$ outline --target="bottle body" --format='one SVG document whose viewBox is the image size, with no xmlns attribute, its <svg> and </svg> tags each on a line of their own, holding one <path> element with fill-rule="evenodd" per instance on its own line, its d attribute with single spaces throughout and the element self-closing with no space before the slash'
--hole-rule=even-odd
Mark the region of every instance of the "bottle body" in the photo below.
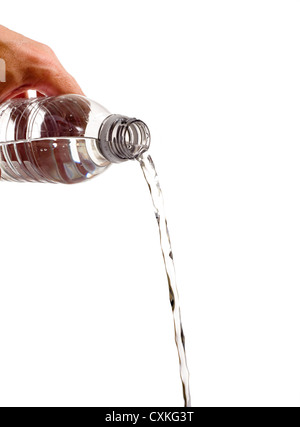
<svg viewBox="0 0 300 427">
<path fill-rule="evenodd" d="M 96 176 L 103 172 L 110 164 L 107 160 L 98 158 L 97 151 L 94 160 L 91 154 L 95 150 L 96 140 L 92 139 L 76 138 L 62 138 L 37 140 L 29 142 L 21 142 L 9 144 L 0 147 L 0 179 L 8 181 L 43 182 L 72 184 L 84 181 L 88 179 Z"/>
<path fill-rule="evenodd" d="M 63 96 L 28 99 L 16 99 L 8 101 L 0 107 L 0 180 L 12 181 L 46 182 L 71 184 L 81 182 L 98 175 L 107 169 L 114 162 L 123 161 L 130 157 L 134 145 L 132 140 L 128 141 L 128 135 L 132 132 L 133 126 L 127 117 L 112 115 L 102 106 L 80 95 L 61 95 Z M 114 116 L 118 118 L 117 132 L 111 131 Z M 125 147 L 125 155 L 124 150 L 116 151 L 119 146 Z M 126 126 L 126 135 L 121 132 Z M 101 135 L 102 126 L 104 130 Z"/>
</svg>

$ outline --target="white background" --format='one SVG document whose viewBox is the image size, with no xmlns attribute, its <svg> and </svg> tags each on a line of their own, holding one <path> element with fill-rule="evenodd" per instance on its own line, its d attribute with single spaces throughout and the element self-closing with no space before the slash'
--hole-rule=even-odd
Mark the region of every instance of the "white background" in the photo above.
<svg viewBox="0 0 300 427">
<path fill-rule="evenodd" d="M 112 112 L 139 117 L 149 125 L 152 133 L 151 152 L 158 169 L 165 198 L 179 286 L 191 379 L 192 402 L 194 406 L 298 406 L 300 402 L 300 308 L 300 144 L 300 1 L 153 0 L 149 1 L 53 1 L 47 4 L 28 0 L 7 3 L 1 9 L 1 24 L 51 46 L 67 70 L 75 76 L 87 96 L 101 103 Z M 0 406 L 121 406 L 182 405 L 177 356 L 173 340 L 172 319 L 155 221 L 147 188 L 137 164 L 129 163 L 115 166 L 98 178 L 76 186 L 1 183 L 0 376 Z"/>
</svg>

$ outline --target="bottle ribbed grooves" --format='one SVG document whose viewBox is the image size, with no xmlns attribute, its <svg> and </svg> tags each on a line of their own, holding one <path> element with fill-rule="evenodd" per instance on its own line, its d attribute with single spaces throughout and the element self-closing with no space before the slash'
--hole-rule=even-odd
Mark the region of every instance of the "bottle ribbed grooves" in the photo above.
<svg viewBox="0 0 300 427">
<path fill-rule="evenodd" d="M 99 132 L 99 150 L 106 159 L 113 163 L 118 163 L 123 161 L 136 159 L 150 147 L 150 131 L 144 122 L 135 118 L 130 118 L 120 115 L 110 115 L 103 122 Z"/>
</svg>

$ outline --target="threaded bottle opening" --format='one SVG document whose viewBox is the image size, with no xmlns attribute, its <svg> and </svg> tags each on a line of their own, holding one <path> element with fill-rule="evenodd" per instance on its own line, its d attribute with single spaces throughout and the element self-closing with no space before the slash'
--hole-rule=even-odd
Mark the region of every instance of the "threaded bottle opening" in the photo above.
<svg viewBox="0 0 300 427">
<path fill-rule="evenodd" d="M 150 144 L 150 132 L 145 123 L 140 120 L 133 118 L 129 118 L 125 116 L 115 115 L 111 115 L 104 120 L 99 132 L 99 150 L 106 159 L 114 163 L 118 163 L 123 161 L 136 159 L 149 149 Z"/>
</svg>

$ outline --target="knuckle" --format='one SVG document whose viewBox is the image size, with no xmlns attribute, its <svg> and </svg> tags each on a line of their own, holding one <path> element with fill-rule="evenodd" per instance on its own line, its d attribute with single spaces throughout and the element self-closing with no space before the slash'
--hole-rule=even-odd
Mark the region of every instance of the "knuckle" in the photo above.
<svg viewBox="0 0 300 427">
<path fill-rule="evenodd" d="M 52 49 L 48 46 L 44 44 L 40 43 L 28 43 L 24 48 L 26 57 L 28 61 L 37 66 L 45 65 L 48 66 L 53 66 L 57 60 L 55 55 Z"/>
<path fill-rule="evenodd" d="M 39 44 L 40 50 L 44 52 L 49 55 L 53 55 L 53 56 L 55 55 L 54 52 L 51 47 L 46 44 L 40 43 Z"/>
</svg>

